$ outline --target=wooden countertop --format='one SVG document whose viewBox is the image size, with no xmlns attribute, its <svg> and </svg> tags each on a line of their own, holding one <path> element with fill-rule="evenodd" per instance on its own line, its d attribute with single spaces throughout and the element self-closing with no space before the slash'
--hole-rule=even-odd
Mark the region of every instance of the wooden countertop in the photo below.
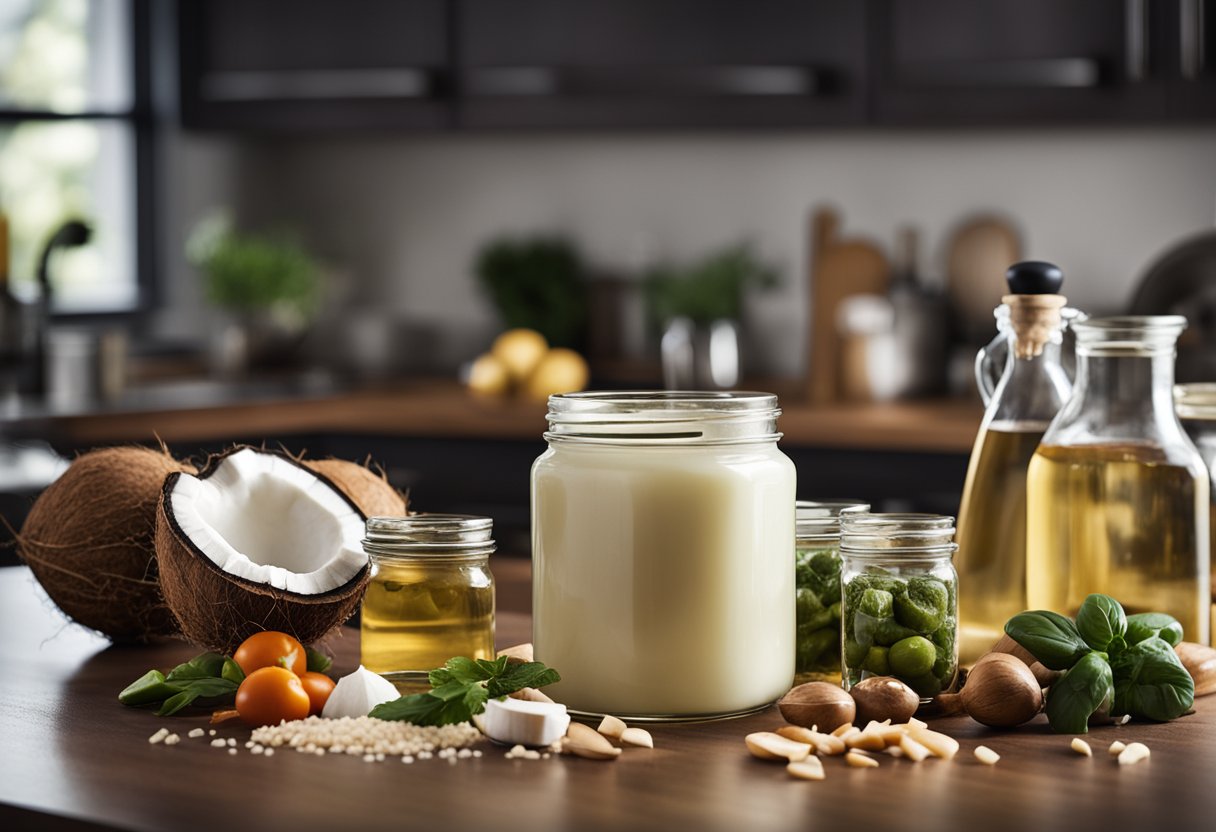
<svg viewBox="0 0 1216 832">
<path fill-rule="evenodd" d="M 336 393 L 202 407 L 147 409 L 116 408 L 83 415 L 46 417 L 35 425 L 56 438 L 75 445 L 164 440 L 168 442 L 224 441 L 236 438 L 263 437 L 271 441 L 290 434 L 326 433 L 482 439 L 539 440 L 546 426 L 544 405 L 535 402 L 476 398 L 453 382 L 427 381 L 388 390 Z M 782 404 L 784 413 L 779 422 L 786 443 L 794 446 L 969 453 L 983 413 L 977 401 L 943 400 L 881 404 L 841 404 L 811 407 L 787 397 Z"/>
<path fill-rule="evenodd" d="M 504 759 L 501 748 L 483 744 L 484 757 L 450 764 L 439 761 L 365 763 L 356 757 L 308 756 L 285 752 L 268 758 L 241 751 L 232 756 L 184 734 L 207 723 L 205 715 L 162 718 L 117 704 L 117 691 L 152 666 L 169 667 L 197 652 L 182 644 L 114 649 L 95 636 L 62 622 L 25 568 L 0 569 L 0 829 L 258 830 L 483 830 L 533 832 L 581 830 L 934 830 L 1211 830 L 1216 807 L 1210 774 L 1216 770 L 1216 696 L 1198 701 L 1195 714 L 1167 724 L 1096 728 L 1089 737 L 1096 755 L 1086 759 L 1068 750 L 1069 737 L 1050 734 L 1042 717 L 1016 731 L 988 731 L 964 716 L 935 721 L 934 727 L 958 738 L 964 747 L 954 762 L 881 759 L 878 769 L 849 769 L 837 758 L 827 759 L 824 782 L 794 781 L 778 765 L 750 758 L 741 739 L 746 733 L 782 724 L 775 710 L 733 721 L 652 728 L 655 750 L 634 749 L 607 763 L 564 757 L 535 761 Z M 495 567 L 501 587 L 500 645 L 527 639 L 531 621 L 516 605 L 527 603 L 528 561 L 500 558 Z M 1132 767 L 1119 767 L 1104 751 L 1113 739 L 1143 741 L 1152 749 L 1152 759 Z M 358 638 L 349 630 L 333 643 L 340 672 L 357 663 Z M 166 724 L 184 737 L 176 747 L 147 744 L 147 737 Z M 982 742 L 1003 755 L 996 767 L 983 767 L 970 754 Z M 220 733 L 244 743 L 247 729 L 226 727 Z"/>
</svg>

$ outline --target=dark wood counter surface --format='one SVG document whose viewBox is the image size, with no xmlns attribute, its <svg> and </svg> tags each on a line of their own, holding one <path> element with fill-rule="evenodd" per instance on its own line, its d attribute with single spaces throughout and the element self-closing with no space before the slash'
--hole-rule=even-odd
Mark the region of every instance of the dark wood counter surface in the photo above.
<svg viewBox="0 0 1216 832">
<path fill-rule="evenodd" d="M 196 652 L 184 644 L 121 649 L 62 621 L 23 567 L 0 571 L 0 829 L 109 828 L 144 830 L 458 830 L 803 830 L 1078 830 L 1212 830 L 1216 816 L 1216 696 L 1197 702 L 1197 713 L 1169 724 L 1098 728 L 1089 737 L 1096 755 L 1088 760 L 1068 750 L 1069 737 L 1050 734 L 1042 718 L 1015 732 L 988 731 L 964 717 L 936 721 L 935 727 L 960 739 L 964 749 L 953 762 L 931 760 L 918 764 L 882 757 L 876 770 L 849 769 L 837 758 L 827 759 L 824 782 L 791 781 L 780 765 L 751 759 L 741 740 L 746 733 L 782 724 L 775 710 L 735 721 L 654 728 L 655 750 L 633 749 L 611 764 L 564 757 L 535 761 L 504 759 L 501 749 L 485 744 L 483 757 L 450 764 L 439 761 L 365 763 L 356 757 L 308 756 L 283 751 L 268 759 L 242 750 L 233 756 L 184 734 L 207 723 L 204 715 L 166 719 L 118 705 L 116 692 L 152 666 L 168 667 Z M 496 569 L 501 588 L 500 644 L 523 641 L 529 633 L 527 561 L 499 558 Z M 1113 739 L 1144 741 L 1152 750 L 1152 758 L 1136 766 L 1119 768 L 1105 752 Z M 340 672 L 357 664 L 358 636 L 349 630 L 333 643 Z M 149 745 L 146 738 L 165 724 L 184 736 L 178 746 Z M 992 769 L 978 764 L 970 752 L 982 742 L 1003 755 Z M 220 733 L 245 742 L 248 730 L 224 727 Z"/>
<path fill-rule="evenodd" d="M 539 440 L 545 428 L 545 405 L 530 401 L 475 398 L 454 382 L 427 381 L 388 390 L 325 393 L 219 404 L 175 407 L 113 406 L 82 415 L 50 416 L 26 424 L 76 446 L 125 442 L 192 442 L 223 441 L 236 437 L 331 433 L 362 435 L 488 439 Z M 978 402 L 954 400 L 869 404 L 804 405 L 792 398 L 783 398 L 779 426 L 792 446 L 968 453 L 983 415 Z"/>
</svg>

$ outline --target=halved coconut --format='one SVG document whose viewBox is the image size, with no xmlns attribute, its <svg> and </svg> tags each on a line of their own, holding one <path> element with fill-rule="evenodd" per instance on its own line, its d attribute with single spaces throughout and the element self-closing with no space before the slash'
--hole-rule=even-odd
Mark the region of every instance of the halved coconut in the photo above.
<svg viewBox="0 0 1216 832">
<path fill-rule="evenodd" d="M 355 504 L 328 479 L 281 453 L 245 447 L 214 456 L 199 475 L 175 474 L 165 479 L 157 519 L 156 544 L 162 592 L 185 637 L 198 644 L 227 655 L 252 633 L 267 629 L 287 632 L 306 644 L 315 642 L 345 621 L 359 604 L 369 576 L 368 559 L 361 546 L 365 518 Z"/>
</svg>

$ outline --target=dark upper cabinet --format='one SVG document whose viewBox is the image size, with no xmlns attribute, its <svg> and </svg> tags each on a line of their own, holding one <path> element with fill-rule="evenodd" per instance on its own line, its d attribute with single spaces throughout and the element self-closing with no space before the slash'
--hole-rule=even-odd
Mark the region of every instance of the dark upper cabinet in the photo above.
<svg viewBox="0 0 1216 832">
<path fill-rule="evenodd" d="M 863 122 L 865 117 L 866 49 L 865 4 L 852 0 L 591 0 L 458 0 L 456 17 L 458 122 L 467 127 L 776 127 Z"/>
<path fill-rule="evenodd" d="M 434 128 L 449 126 L 451 117 L 448 3 L 440 0 L 179 0 L 182 123 L 191 127 L 287 130 L 338 130 L 369 127 Z"/>
<path fill-rule="evenodd" d="M 1166 0 L 873 0 L 874 116 L 879 123 L 956 124 L 1074 123 L 1154 120 L 1166 117 L 1169 79 L 1165 67 L 1170 34 L 1163 25 Z"/>
<path fill-rule="evenodd" d="M 1171 0 L 1162 24 L 1164 31 L 1171 34 L 1169 46 L 1164 53 L 1165 73 L 1172 79 L 1169 98 L 1169 115 L 1180 120 L 1216 118 L 1216 0 Z"/>
</svg>

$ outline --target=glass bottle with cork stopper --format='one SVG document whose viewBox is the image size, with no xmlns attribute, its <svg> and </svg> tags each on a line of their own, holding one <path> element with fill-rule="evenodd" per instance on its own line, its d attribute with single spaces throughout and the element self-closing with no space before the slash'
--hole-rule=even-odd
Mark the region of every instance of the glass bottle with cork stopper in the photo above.
<svg viewBox="0 0 1216 832">
<path fill-rule="evenodd" d="M 1048 426 L 1070 394 L 1071 382 L 1061 362 L 1062 333 L 1067 319 L 1077 314 L 1066 308 L 1067 299 L 1059 293 L 1064 277 L 1059 267 L 1039 260 L 1016 263 L 1005 274 L 1010 291 L 995 312 L 999 335 L 977 356 L 975 377 L 987 408 L 972 451 L 959 514 L 956 565 L 965 592 L 959 598 L 960 657 L 965 664 L 977 660 L 1001 637 L 1005 621 L 1026 608 L 1026 478 L 1029 462 Z"/>
</svg>

